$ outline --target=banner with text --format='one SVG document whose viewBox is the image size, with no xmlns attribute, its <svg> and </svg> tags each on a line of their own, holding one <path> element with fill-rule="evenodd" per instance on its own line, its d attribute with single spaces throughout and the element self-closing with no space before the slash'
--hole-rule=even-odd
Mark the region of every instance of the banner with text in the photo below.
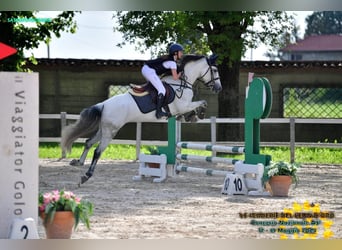
<svg viewBox="0 0 342 250">
<path fill-rule="evenodd" d="M 23 219 L 28 218 L 33 218 L 37 223 L 38 215 L 38 168 L 39 164 L 38 159 L 39 137 L 39 84 L 38 73 L 0 72 L 0 114 L 1 118 L 0 129 L 0 172 L 0 185 L 1 189 L 0 198 L 0 238 L 8 238 L 13 220 L 19 218 Z M 22 233 L 27 234 L 24 230 Z"/>
</svg>

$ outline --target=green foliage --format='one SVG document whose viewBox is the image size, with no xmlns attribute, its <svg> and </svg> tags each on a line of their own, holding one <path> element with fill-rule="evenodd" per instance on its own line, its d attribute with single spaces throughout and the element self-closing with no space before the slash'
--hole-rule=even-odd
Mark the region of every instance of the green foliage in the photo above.
<svg viewBox="0 0 342 250">
<path fill-rule="evenodd" d="M 160 154 L 159 150 L 157 146 L 147 146 L 146 149 L 147 150 L 149 154 L 154 155 L 158 155 Z"/>
<path fill-rule="evenodd" d="M 124 41 L 118 44 L 119 48 L 127 43 L 137 43 L 136 49 L 143 52 L 147 49 L 154 48 L 151 52 L 153 56 L 155 56 L 167 53 L 167 45 L 175 41 L 183 44 L 186 52 L 199 53 L 208 52 L 208 48 L 201 32 L 193 28 L 189 22 L 189 20 L 193 23 L 196 19 L 189 19 L 192 15 L 187 12 L 173 11 L 175 12 L 150 11 L 146 12 L 140 11 L 132 11 L 128 12 L 118 12 L 114 15 L 118 20 L 118 25 L 114 26 L 114 30 L 117 31 L 122 32 Z"/>
<path fill-rule="evenodd" d="M 205 54 L 211 51 L 219 55 L 222 63 L 226 57 L 231 61 L 240 61 L 243 54 L 248 47 L 256 48 L 261 41 L 267 44 L 274 44 L 278 42 L 277 37 L 286 30 L 292 27 L 291 19 L 285 12 L 275 11 L 210 11 L 130 11 L 126 12 L 117 12 L 114 16 L 119 20 L 114 30 L 122 32 L 124 41 L 117 45 L 121 46 L 127 43 L 139 42 L 138 48 L 142 51 L 155 46 L 156 50 L 155 54 L 166 53 L 167 44 L 176 41 L 184 45 L 186 53 L 194 53 Z M 253 30 L 252 27 L 257 20 L 261 26 L 261 30 Z"/>
<path fill-rule="evenodd" d="M 318 12 L 313 12 L 311 15 L 306 18 L 307 26 L 305 32 L 305 36 L 315 35 L 332 34 L 342 34 L 342 11 L 316 11 Z"/>
<path fill-rule="evenodd" d="M 301 39 L 299 36 L 299 31 L 300 27 L 296 25 L 295 20 L 291 20 L 293 28 L 288 30 L 284 30 L 284 32 L 278 36 L 277 41 L 273 43 L 273 45 L 265 54 L 266 56 L 270 58 L 270 60 L 276 60 L 280 59 L 280 57 L 279 50 L 286 47 L 287 45 L 295 43 Z"/>
<path fill-rule="evenodd" d="M 135 146 L 131 145 L 109 145 L 106 149 L 101 155 L 101 159 L 123 160 L 136 160 L 136 153 Z M 59 143 L 40 143 L 39 150 L 39 158 L 61 158 L 61 149 Z M 69 158 L 79 158 L 82 153 L 85 144 L 78 143 L 74 143 L 72 148 L 72 152 L 66 156 Z M 94 148 L 95 150 L 96 145 L 94 145 L 87 157 L 87 159 L 92 159 L 92 154 Z M 142 151 L 147 152 L 143 146 Z"/>
<path fill-rule="evenodd" d="M 54 18 L 48 21 L 40 22 L 35 11 L 4 11 L 0 13 L 0 42 L 4 43 L 18 50 L 16 54 L 4 59 L 0 63 L 0 71 L 24 71 L 26 60 L 24 57 L 24 49 L 28 49 L 37 48 L 41 42 L 49 43 L 53 33 L 58 37 L 60 37 L 63 31 L 74 33 L 76 32 L 76 24 L 73 19 L 75 14 L 73 11 L 68 11 L 62 12 Z M 33 55 L 28 59 L 33 63 L 35 63 Z M 30 23 L 30 25 L 26 24 Z"/>
<path fill-rule="evenodd" d="M 301 162 L 303 164 L 335 164 L 342 165 L 342 150 L 339 148 L 334 148 L 312 147 L 295 147 L 295 158 L 297 162 Z M 272 156 L 272 161 L 281 161 L 285 159 L 290 160 L 290 151 L 288 147 L 264 147 L 260 150 L 262 154 L 267 154 Z M 340 143 L 342 142 L 342 138 L 340 138 Z"/>
<path fill-rule="evenodd" d="M 298 180 L 297 171 L 298 169 L 301 165 L 297 163 L 292 163 L 281 161 L 277 161 L 279 162 L 271 162 L 270 165 L 266 166 L 265 165 L 264 172 L 262 179 L 263 183 L 266 183 L 273 176 L 279 176 L 283 175 L 287 176 L 291 176 L 292 182 L 293 183 L 297 186 Z"/>
</svg>

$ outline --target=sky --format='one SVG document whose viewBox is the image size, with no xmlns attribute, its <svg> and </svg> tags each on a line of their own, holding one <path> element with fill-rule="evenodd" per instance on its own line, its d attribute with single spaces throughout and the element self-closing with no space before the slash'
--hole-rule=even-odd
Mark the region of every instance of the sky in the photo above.
<svg viewBox="0 0 342 250">
<path fill-rule="evenodd" d="M 117 47 L 116 44 L 122 41 L 122 34 L 118 32 L 113 32 L 114 21 L 112 18 L 114 12 L 108 11 L 84 11 L 81 13 L 76 14 L 76 18 L 78 28 L 76 33 L 72 34 L 64 32 L 59 39 L 53 36 L 49 46 L 49 54 L 50 58 L 68 58 L 91 59 L 109 59 L 120 60 L 124 59 L 131 60 L 146 60 L 151 58 L 151 53 L 148 51 L 143 54 L 135 50 L 134 45 L 127 45 L 121 48 Z M 263 54 L 267 51 L 267 46 L 261 45 L 256 49 L 248 50 L 242 60 L 268 60 L 270 59 Z M 300 28 L 300 36 L 303 36 L 306 25 L 305 18 L 313 12 L 311 11 L 292 11 L 296 18 L 296 23 Z M 29 56 L 33 53 L 36 58 L 48 58 L 48 48 L 45 43 L 41 43 L 39 48 L 25 51 L 25 55 Z M 57 15 L 58 12 L 48 11 L 39 12 L 38 18 L 52 18 Z"/>
</svg>

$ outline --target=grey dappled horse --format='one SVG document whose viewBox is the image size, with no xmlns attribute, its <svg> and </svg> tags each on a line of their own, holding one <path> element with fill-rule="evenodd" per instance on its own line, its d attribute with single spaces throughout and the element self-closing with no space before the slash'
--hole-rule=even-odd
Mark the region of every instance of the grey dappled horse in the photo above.
<svg viewBox="0 0 342 250">
<path fill-rule="evenodd" d="M 148 113 L 142 113 L 138 107 L 131 94 L 127 93 L 117 95 L 83 110 L 78 121 L 74 124 L 67 126 L 62 132 L 61 146 L 63 150 L 70 152 L 73 142 L 77 139 L 84 136 L 91 135 L 86 141 L 84 150 L 79 160 L 74 160 L 69 164 L 74 165 L 83 165 L 89 150 L 95 143 L 100 142 L 95 150 L 91 164 L 87 172 L 81 178 L 81 184 L 87 181 L 93 174 L 98 160 L 103 152 L 122 126 L 131 122 L 149 122 L 157 121 L 154 110 Z M 193 55 L 185 55 L 182 60 L 183 75 L 180 80 L 173 80 L 172 76 L 166 76 L 161 79 L 171 85 L 177 95 L 172 102 L 168 105 L 172 116 L 179 116 L 199 108 L 206 108 L 207 104 L 206 100 L 192 101 L 193 95 L 192 87 L 197 79 L 213 91 L 217 93 L 222 89 L 218 70 L 215 61 L 217 57 L 213 56 L 209 57 Z"/>
</svg>

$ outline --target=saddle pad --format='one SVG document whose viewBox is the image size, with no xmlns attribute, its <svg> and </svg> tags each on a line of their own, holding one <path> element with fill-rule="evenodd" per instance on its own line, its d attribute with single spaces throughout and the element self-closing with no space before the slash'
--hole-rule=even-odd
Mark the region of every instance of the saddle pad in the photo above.
<svg viewBox="0 0 342 250">
<path fill-rule="evenodd" d="M 153 111 L 156 110 L 156 100 L 157 92 L 158 91 L 154 90 L 151 92 L 147 92 L 146 91 L 144 95 L 136 95 L 136 93 L 132 94 L 133 93 L 129 92 L 135 101 L 139 109 L 142 113 L 148 113 Z M 166 87 L 167 93 L 165 102 L 165 106 L 166 105 L 170 103 L 174 100 L 175 96 L 175 92 L 171 86 L 167 84 L 168 85 L 163 85 Z"/>
</svg>

